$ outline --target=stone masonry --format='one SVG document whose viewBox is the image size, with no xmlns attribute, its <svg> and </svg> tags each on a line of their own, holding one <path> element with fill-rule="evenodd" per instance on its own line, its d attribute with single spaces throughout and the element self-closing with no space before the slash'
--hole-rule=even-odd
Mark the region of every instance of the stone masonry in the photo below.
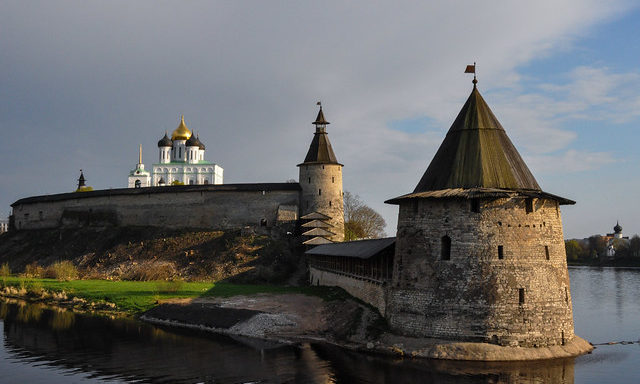
<svg viewBox="0 0 640 384">
<path fill-rule="evenodd" d="M 393 282 L 389 294 L 386 312 L 391 328 L 398 332 L 409 335 L 532 347 L 562 345 L 574 337 L 571 299 L 560 212 L 557 200 L 531 198 L 532 212 L 527 212 L 527 199 L 519 195 L 508 198 L 481 199 L 475 213 L 470 199 L 415 199 L 403 201 L 400 206 Z M 445 255 L 448 242 L 450 238 L 450 255 Z"/>
</svg>

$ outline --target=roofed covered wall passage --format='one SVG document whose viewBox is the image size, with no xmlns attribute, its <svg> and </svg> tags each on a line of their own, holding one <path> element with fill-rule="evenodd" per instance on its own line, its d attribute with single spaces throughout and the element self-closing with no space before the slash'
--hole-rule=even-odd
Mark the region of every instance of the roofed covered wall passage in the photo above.
<svg viewBox="0 0 640 384">
<path fill-rule="evenodd" d="M 392 282 L 387 298 L 386 316 L 393 330 L 402 334 L 462 341 L 490 343 L 506 346 L 541 347 L 561 345 L 574 338 L 573 319 L 559 205 L 575 202 L 543 191 L 476 87 L 475 80 L 473 90 L 413 192 L 387 201 L 399 205 L 397 241 Z"/>
<path fill-rule="evenodd" d="M 395 248 L 395 238 L 386 238 L 319 245 L 306 252 L 310 274 L 310 283 L 314 285 L 337 286 L 343 288 L 352 295 L 376 307 L 384 315 L 386 307 L 386 286 L 391 281 Z"/>
</svg>

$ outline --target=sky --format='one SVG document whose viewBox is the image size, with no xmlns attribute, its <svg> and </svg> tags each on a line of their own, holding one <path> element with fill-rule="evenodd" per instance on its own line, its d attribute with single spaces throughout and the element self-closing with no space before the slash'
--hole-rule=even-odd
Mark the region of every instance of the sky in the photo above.
<svg viewBox="0 0 640 384">
<path fill-rule="evenodd" d="M 412 192 L 472 89 L 471 76 L 463 73 L 466 65 L 477 62 L 478 88 L 544 190 L 577 201 L 576 205 L 562 207 L 565 238 L 580 238 L 610 232 L 618 219 L 625 235 L 640 234 L 639 171 L 640 73 L 639 6 L 630 1 L 561 0 L 529 2 L 409 1 L 297 1 L 0 1 L 0 215 L 9 216 L 11 203 L 22 197 L 74 191 L 81 168 L 93 189 L 126 187 L 128 172 L 135 167 L 140 143 L 147 168 L 157 161 L 157 140 L 177 127 L 181 114 L 207 147 L 205 158 L 223 167 L 225 183 L 280 182 L 298 178 L 297 164 L 303 160 L 313 136 L 317 101 L 322 101 L 332 146 L 343 167 L 344 189 L 358 195 L 386 219 L 388 235 L 395 235 L 398 206 L 383 204 L 386 199 Z"/>
</svg>

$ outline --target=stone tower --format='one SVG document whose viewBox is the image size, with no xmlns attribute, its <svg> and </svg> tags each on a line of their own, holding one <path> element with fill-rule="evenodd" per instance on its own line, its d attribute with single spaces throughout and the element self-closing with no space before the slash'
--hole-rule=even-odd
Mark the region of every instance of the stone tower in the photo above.
<svg viewBox="0 0 640 384">
<path fill-rule="evenodd" d="M 534 347 L 563 345 L 574 338 L 572 306 L 559 205 L 576 203 L 558 196 L 543 192 L 504 130 L 478 91 L 474 80 L 474 87 L 468 99 L 452 125 L 439 149 L 413 192 L 388 201 L 399 206 L 396 250 L 393 275 L 386 312 L 390 325 L 395 331 L 408 335 L 503 345 Z"/>
<path fill-rule="evenodd" d="M 333 234 L 328 240 L 340 242 L 344 240 L 344 218 L 342 176 L 342 164 L 338 163 L 327 134 L 326 127 L 329 123 L 324 116 L 321 104 L 316 120 L 312 124 L 316 126 L 315 134 L 303 163 L 299 164 L 299 183 L 302 187 L 300 217 L 316 212 L 328 216 L 327 222 L 331 225 L 327 230 Z"/>
</svg>

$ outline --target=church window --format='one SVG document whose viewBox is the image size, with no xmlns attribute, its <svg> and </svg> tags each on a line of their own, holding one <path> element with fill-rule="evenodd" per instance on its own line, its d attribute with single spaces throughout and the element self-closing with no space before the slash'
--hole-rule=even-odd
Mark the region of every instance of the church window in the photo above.
<svg viewBox="0 0 640 384">
<path fill-rule="evenodd" d="M 502 259 L 504 258 L 504 254 L 503 245 L 499 245 L 498 248 L 498 259 Z"/>
<path fill-rule="evenodd" d="M 39 211 L 39 220 L 43 220 L 43 211 Z"/>
<path fill-rule="evenodd" d="M 544 247 L 545 248 L 545 252 L 546 260 L 550 260 L 550 257 L 549 248 L 546 244 Z"/>
<path fill-rule="evenodd" d="M 310 185 L 311 181 L 311 177 L 308 178 L 308 182 Z"/>
<path fill-rule="evenodd" d="M 441 238 L 441 259 L 444 260 L 450 260 L 451 254 L 451 238 L 446 235 Z"/>
<path fill-rule="evenodd" d="M 525 290 L 524 288 L 520 288 L 518 289 L 519 299 L 519 304 L 522 305 L 525 303 Z"/>
<path fill-rule="evenodd" d="M 533 198 L 526 198 L 525 201 L 525 205 L 526 213 L 532 213 L 534 209 L 533 202 Z"/>
<path fill-rule="evenodd" d="M 480 200 L 476 198 L 472 199 L 471 198 L 470 204 L 471 202 L 471 212 L 478 213 L 480 212 Z"/>
<path fill-rule="evenodd" d="M 141 186 L 141 182 L 140 180 L 136 180 L 134 184 L 135 184 L 135 188 L 140 188 Z"/>
<path fill-rule="evenodd" d="M 329 202 L 329 207 L 333 206 L 332 205 L 332 203 L 330 200 Z"/>
<path fill-rule="evenodd" d="M 323 190 L 319 189 L 319 195 L 321 195 L 322 191 Z"/>
<path fill-rule="evenodd" d="M 181 148 L 180 146 L 179 151 L 178 159 L 179 158 L 181 158 L 182 157 Z"/>
<path fill-rule="evenodd" d="M 335 183 L 335 177 L 332 176 L 332 183 Z"/>
</svg>

